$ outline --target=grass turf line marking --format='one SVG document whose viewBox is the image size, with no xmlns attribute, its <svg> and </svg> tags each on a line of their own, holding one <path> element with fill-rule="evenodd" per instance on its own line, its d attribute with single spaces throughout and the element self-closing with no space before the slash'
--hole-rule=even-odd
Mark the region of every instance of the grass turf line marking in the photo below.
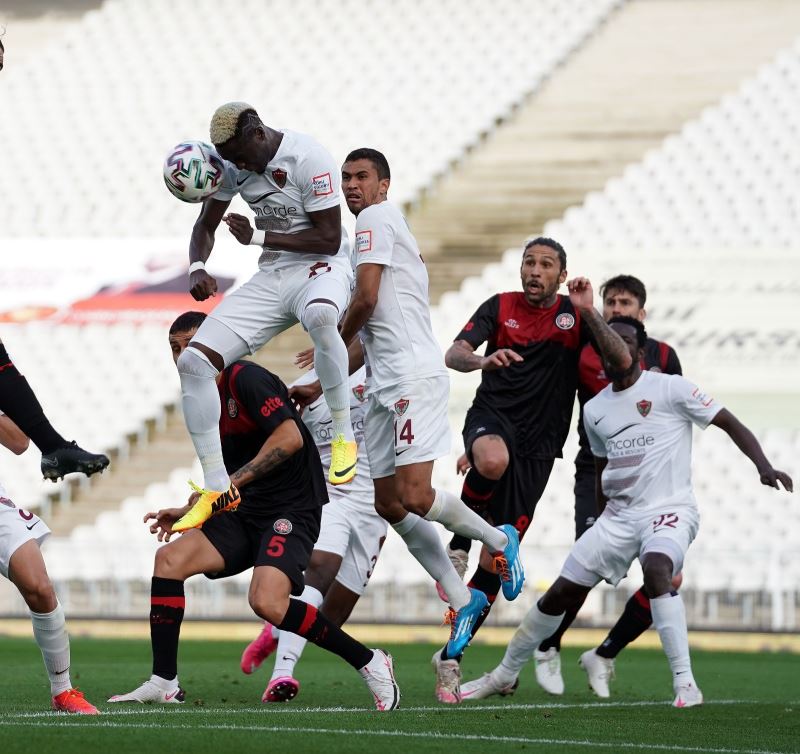
<svg viewBox="0 0 800 754">
<path fill-rule="evenodd" d="M 271 707 L 266 705 L 261 707 L 226 707 L 167 705 L 161 707 L 146 705 L 139 707 L 102 710 L 102 715 L 125 716 L 142 716 L 155 714 L 178 715 L 205 713 L 225 713 L 273 715 L 321 713 L 352 713 L 375 712 L 374 707 Z M 568 703 L 535 703 L 480 705 L 465 703 L 458 705 L 449 705 L 401 707 L 392 714 L 407 712 L 463 711 L 467 710 L 476 711 L 559 709 L 624 708 L 669 706 L 671 701 L 659 701 Z M 64 719 L 64 713 L 52 711 L 0 713 L 0 721 L 37 718 Z M 791 706 L 800 705 L 800 701 L 795 702 L 782 700 L 766 701 L 722 699 L 723 700 L 706 700 L 703 706 L 720 705 L 744 705 L 787 704 Z"/>
<path fill-rule="evenodd" d="M 499 743 L 518 743 L 567 746 L 565 745 L 615 749 L 656 750 L 670 752 L 696 752 L 708 754 L 800 754 L 796 752 L 754 749 L 715 748 L 632 742 L 598 742 L 585 739 L 561 739 L 514 736 L 495 736 L 472 734 L 448 734 L 433 732 L 394 731 L 359 729 L 302 728 L 291 726 L 266 726 L 219 724 L 198 725 L 181 724 L 165 726 L 175 730 L 209 730 L 255 732 L 269 732 L 334 735 L 355 735 L 462 741 L 466 740 Z M 95 723 L 85 722 L 71 717 L 65 719 L 56 726 L 60 728 L 115 728 L 163 730 L 165 725 L 159 723 L 145 724 L 99 721 Z M 9 726 L 30 727 L 49 727 L 44 721 L 16 722 L 4 723 Z"/>
</svg>

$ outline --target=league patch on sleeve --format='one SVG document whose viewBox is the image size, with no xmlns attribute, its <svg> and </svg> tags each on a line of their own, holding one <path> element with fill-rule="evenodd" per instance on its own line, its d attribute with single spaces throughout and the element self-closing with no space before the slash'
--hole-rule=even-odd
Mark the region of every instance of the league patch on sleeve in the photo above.
<svg viewBox="0 0 800 754">
<path fill-rule="evenodd" d="M 312 185 L 315 196 L 325 196 L 333 194 L 333 187 L 330 173 L 326 173 L 320 175 L 314 176 L 312 180 Z"/>
<path fill-rule="evenodd" d="M 364 230 L 356 233 L 355 248 L 358 253 L 364 253 L 372 250 L 372 230 Z"/>
<path fill-rule="evenodd" d="M 693 392 L 692 395 L 693 398 L 704 407 L 708 407 L 714 402 L 714 398 L 704 393 L 701 389 L 696 387 Z"/>
</svg>

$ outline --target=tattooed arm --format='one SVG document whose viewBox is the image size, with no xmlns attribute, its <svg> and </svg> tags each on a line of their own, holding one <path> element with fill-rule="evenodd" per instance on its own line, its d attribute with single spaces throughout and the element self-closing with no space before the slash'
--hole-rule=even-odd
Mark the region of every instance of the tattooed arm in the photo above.
<svg viewBox="0 0 800 754">
<path fill-rule="evenodd" d="M 627 370 L 631 365 L 632 361 L 626 345 L 619 336 L 606 323 L 593 305 L 593 294 L 591 284 L 587 278 L 577 277 L 567 282 L 570 299 L 590 329 L 602 357 L 614 367 L 620 370 Z"/>
<path fill-rule="evenodd" d="M 272 433 L 254 458 L 231 475 L 231 480 L 239 489 L 269 473 L 303 447 L 303 439 L 294 419 L 286 419 Z"/>
</svg>

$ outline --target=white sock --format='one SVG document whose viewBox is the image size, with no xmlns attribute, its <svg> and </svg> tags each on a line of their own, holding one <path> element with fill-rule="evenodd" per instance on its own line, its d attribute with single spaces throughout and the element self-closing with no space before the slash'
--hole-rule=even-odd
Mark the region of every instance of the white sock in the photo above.
<svg viewBox="0 0 800 754">
<path fill-rule="evenodd" d="M 677 593 L 669 593 L 650 600 L 650 604 L 654 625 L 658 633 L 672 672 L 674 684 L 694 683 L 691 667 L 685 609 L 681 596 Z"/>
<path fill-rule="evenodd" d="M 30 612 L 35 640 L 41 651 L 51 686 L 51 695 L 56 696 L 72 687 L 69 670 L 70 666 L 70 644 L 65 625 L 65 616 L 61 605 L 58 601 L 56 607 L 51 613 L 42 613 Z"/>
<path fill-rule="evenodd" d="M 293 671 L 308 641 L 303 637 L 288 631 L 278 631 L 278 645 L 276 651 L 276 659 L 271 679 L 288 676 L 293 678 Z M 317 608 L 323 603 L 323 594 L 316 588 L 306 585 L 299 599 Z"/>
<path fill-rule="evenodd" d="M 349 359 L 347 348 L 338 331 L 338 312 L 335 306 L 320 302 L 312 302 L 305 309 L 302 316 L 302 323 L 314 343 L 314 366 L 322 388 L 326 402 L 331 412 L 333 435 L 342 434 L 346 441 L 354 441 L 354 436 L 350 416 Z"/>
<path fill-rule="evenodd" d="M 164 678 L 153 674 L 149 680 L 161 689 L 167 691 L 171 690 L 179 686 L 178 678 L 177 674 L 174 679 L 170 680 Z"/>
<path fill-rule="evenodd" d="M 203 470 L 205 489 L 223 491 L 229 488 L 230 480 L 223 461 L 219 429 L 219 423 L 221 410 L 218 389 L 215 381 L 218 371 L 203 352 L 188 346 L 178 359 L 178 366 L 182 392 L 182 404 L 185 421 Z"/>
<path fill-rule="evenodd" d="M 492 673 L 499 682 L 506 684 L 511 684 L 516 680 L 522 667 L 532 657 L 535 650 L 543 640 L 551 636 L 559 626 L 564 617 L 564 613 L 554 616 L 543 613 L 535 603 L 523 619 L 511 640 L 500 664 Z"/>
<path fill-rule="evenodd" d="M 471 595 L 469 590 L 454 568 L 435 529 L 430 522 L 412 513 L 408 513 L 400 522 L 392 525 L 394 529 L 403 539 L 409 551 L 417 560 L 435 581 L 439 582 L 450 600 L 450 604 L 455 610 L 459 610 L 470 602 Z"/>
<path fill-rule="evenodd" d="M 490 553 L 502 552 L 508 543 L 508 537 L 500 530 L 492 526 L 470 508 L 459 498 L 444 490 L 436 489 L 433 504 L 424 517 L 430 521 L 436 521 L 452 532 L 481 542 L 486 545 Z"/>
</svg>

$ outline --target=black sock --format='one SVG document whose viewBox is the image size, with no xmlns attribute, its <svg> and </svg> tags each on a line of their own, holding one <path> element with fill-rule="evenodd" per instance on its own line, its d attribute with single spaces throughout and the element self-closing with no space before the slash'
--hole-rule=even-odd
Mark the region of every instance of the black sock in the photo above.
<svg viewBox="0 0 800 754">
<path fill-rule="evenodd" d="M 285 630 L 300 635 L 318 646 L 339 656 L 355 668 L 360 669 L 369 663 L 373 656 L 373 652 L 368 648 L 337 627 L 313 606 L 298 599 L 290 599 L 288 609 L 281 623 L 276 626 L 281 631 Z"/>
<path fill-rule="evenodd" d="M 153 657 L 153 674 L 167 680 L 173 680 L 177 675 L 177 660 L 180 629 L 185 607 L 184 582 L 179 580 L 162 578 L 153 576 L 151 584 L 151 608 L 150 615 L 151 641 Z"/>
<path fill-rule="evenodd" d="M 652 623 L 652 616 L 649 600 L 642 587 L 632 595 L 626 604 L 622 615 L 610 631 L 607 637 L 595 651 L 599 656 L 607 658 L 614 658 L 631 642 L 640 636 Z"/>
<path fill-rule="evenodd" d="M 11 360 L 4 345 L 0 342 L 0 408 L 31 440 L 44 455 L 68 444 L 66 440 L 54 429 L 45 415 L 37 398 L 25 377 L 21 375 Z"/>
<path fill-rule="evenodd" d="M 468 472 L 463 483 L 461 495 L 461 500 L 474 511 L 483 515 L 487 509 L 494 489 L 497 484 L 497 480 L 492 480 L 483 476 L 473 467 Z M 462 550 L 469 553 L 472 545 L 472 540 L 461 535 L 455 534 L 449 545 L 451 550 Z"/>
<path fill-rule="evenodd" d="M 588 592 L 587 592 L 574 607 L 567 610 L 561 623 L 556 631 L 539 645 L 538 649 L 543 652 L 548 650 L 549 648 L 554 647 L 560 652 L 561 646 L 561 640 L 564 634 L 574 621 L 577 615 L 584 603 Z"/>
<path fill-rule="evenodd" d="M 499 480 L 493 480 L 483 476 L 473 467 L 467 472 L 462 486 L 461 499 L 474 511 L 481 513 L 488 508 L 494 490 Z"/>
<path fill-rule="evenodd" d="M 470 551 L 473 542 L 474 541 L 461 535 L 455 534 L 449 544 L 449 550 L 461 550 L 466 552 Z"/>
</svg>

